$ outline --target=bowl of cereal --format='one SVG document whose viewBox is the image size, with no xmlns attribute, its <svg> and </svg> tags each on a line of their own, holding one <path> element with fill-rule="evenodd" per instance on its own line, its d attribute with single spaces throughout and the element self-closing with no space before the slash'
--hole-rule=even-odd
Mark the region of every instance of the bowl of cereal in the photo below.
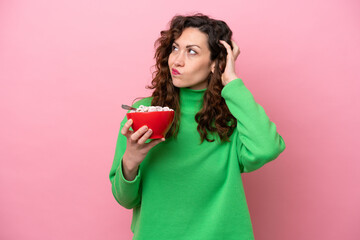
<svg viewBox="0 0 360 240">
<path fill-rule="evenodd" d="M 168 107 L 154 106 L 146 106 L 140 105 L 136 110 L 132 110 L 126 114 L 128 120 L 131 119 L 133 120 L 132 128 L 135 132 L 140 128 L 145 125 L 150 129 L 152 129 L 153 132 L 149 139 L 155 139 L 164 138 L 167 132 L 170 128 L 174 120 L 174 110 Z"/>
</svg>

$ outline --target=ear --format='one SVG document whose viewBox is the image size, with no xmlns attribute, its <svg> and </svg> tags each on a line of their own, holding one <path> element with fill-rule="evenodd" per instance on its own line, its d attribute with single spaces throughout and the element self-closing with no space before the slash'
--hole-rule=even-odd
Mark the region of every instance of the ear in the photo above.
<svg viewBox="0 0 360 240">
<path fill-rule="evenodd" d="M 211 72 L 214 74 L 216 62 L 214 60 L 213 63 L 211 65 Z"/>
</svg>

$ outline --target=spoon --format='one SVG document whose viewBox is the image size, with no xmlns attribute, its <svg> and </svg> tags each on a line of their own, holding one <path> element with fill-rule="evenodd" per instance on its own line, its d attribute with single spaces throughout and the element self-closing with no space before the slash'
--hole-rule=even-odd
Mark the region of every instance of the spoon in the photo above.
<svg viewBox="0 0 360 240">
<path fill-rule="evenodd" d="M 136 112 L 137 108 L 134 108 L 130 106 L 126 105 L 123 104 L 122 107 L 123 109 L 130 110 L 135 110 Z"/>
</svg>

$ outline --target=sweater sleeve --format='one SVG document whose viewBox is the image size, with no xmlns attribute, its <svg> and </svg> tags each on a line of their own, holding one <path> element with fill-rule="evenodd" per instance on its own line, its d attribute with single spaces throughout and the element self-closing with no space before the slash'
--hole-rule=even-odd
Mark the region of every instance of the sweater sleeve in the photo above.
<svg viewBox="0 0 360 240">
<path fill-rule="evenodd" d="M 125 136 L 121 134 L 121 130 L 127 121 L 126 114 L 121 123 L 116 144 L 115 153 L 112 165 L 109 176 L 112 187 L 112 192 L 114 197 L 119 204 L 127 209 L 131 209 L 139 205 L 141 201 L 141 167 L 140 165 L 136 176 L 134 180 L 130 181 L 126 180 L 123 174 L 123 167 L 122 162 L 123 156 L 125 152 L 127 144 L 127 140 Z M 141 105 L 150 106 L 152 98 L 148 97 L 140 100 L 134 103 L 133 107 L 137 108 Z M 131 126 L 129 130 L 133 130 Z M 148 143 L 149 139 L 145 142 Z"/>
<path fill-rule="evenodd" d="M 126 149 L 127 141 L 126 137 L 121 134 L 121 130 L 127 121 L 126 115 L 121 123 L 119 131 L 116 145 L 115 154 L 109 176 L 112 187 L 112 191 L 113 195 L 118 203 L 122 206 L 128 209 L 134 208 L 136 206 L 140 204 L 141 194 L 140 185 L 141 175 L 141 171 L 140 166 L 137 175 L 134 180 L 130 181 L 126 180 L 123 174 L 122 163 L 122 159 Z"/>
<path fill-rule="evenodd" d="M 284 151 L 286 146 L 282 137 L 277 133 L 276 126 L 269 118 L 266 114 L 262 106 L 257 103 L 251 93 L 246 87 L 241 79 L 237 78 L 224 86 L 221 93 L 231 113 L 237 120 L 237 124 L 236 131 L 238 132 L 238 136 L 235 140 L 237 149 L 238 157 L 242 172 L 250 172 L 260 168 L 265 164 L 275 159 Z"/>
</svg>

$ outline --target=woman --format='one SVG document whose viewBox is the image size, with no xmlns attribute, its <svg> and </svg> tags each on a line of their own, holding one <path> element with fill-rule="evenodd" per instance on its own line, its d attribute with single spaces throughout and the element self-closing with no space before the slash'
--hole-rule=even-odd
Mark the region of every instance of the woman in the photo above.
<svg viewBox="0 0 360 240">
<path fill-rule="evenodd" d="M 190 16 L 175 16 L 171 21 L 169 30 L 161 32 L 161 36 L 156 42 L 158 46 L 155 54 L 157 71 L 150 87 L 154 90 L 152 96 L 136 102 L 133 106 L 167 106 L 175 110 L 175 120 L 165 138 L 149 141 L 152 131 L 145 126 L 134 132 L 129 130 L 133 121 L 124 118 L 121 125 L 113 163 L 110 173 L 113 194 L 118 203 L 128 209 L 133 209 L 131 228 L 135 239 L 157 240 L 182 239 L 254 239 L 252 225 L 241 178 L 241 173 L 253 171 L 276 158 L 285 148 L 284 140 L 277 132 L 275 124 L 270 121 L 263 108 L 256 102 L 242 80 L 236 76 L 234 63 L 240 52 L 235 42 L 231 40 L 232 32 L 225 22 L 213 19 L 201 14 L 197 14 Z"/>
</svg>

